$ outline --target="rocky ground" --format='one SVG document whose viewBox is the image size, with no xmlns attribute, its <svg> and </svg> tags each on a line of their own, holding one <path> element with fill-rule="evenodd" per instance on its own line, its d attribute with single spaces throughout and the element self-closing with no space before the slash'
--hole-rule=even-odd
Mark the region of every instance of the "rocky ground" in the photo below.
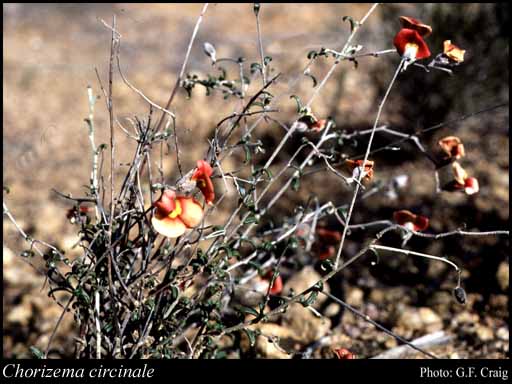
<svg viewBox="0 0 512 384">
<path fill-rule="evenodd" d="M 56 196 L 50 189 L 81 195 L 90 175 L 90 155 L 85 118 L 88 113 L 86 86 L 91 85 L 97 95 L 101 93 L 94 69 L 106 80 L 110 34 L 100 20 L 109 22 L 114 11 L 122 37 L 121 64 L 129 79 L 156 103 L 165 103 L 182 61 L 188 39 L 200 10 L 199 4 L 177 5 L 152 4 L 84 5 L 5 5 L 3 9 L 4 49 L 3 182 L 10 192 L 3 197 L 19 224 L 30 236 L 55 244 L 72 254 L 77 236 L 65 216 L 70 204 Z M 508 298 L 509 274 L 508 237 L 453 237 L 437 240 L 414 239 L 406 246 L 419 252 L 447 256 L 463 268 L 462 280 L 468 296 L 466 305 L 458 304 L 452 295 L 454 278 L 444 264 L 385 254 L 374 267 L 367 258 L 348 270 L 329 286 L 349 304 L 408 340 L 443 330 L 451 341 L 429 350 L 444 358 L 503 358 L 509 356 Z M 398 27 L 397 15 L 410 15 L 433 25 L 434 33 L 428 40 L 434 52 L 449 38 L 467 50 L 465 63 L 455 70 L 455 76 L 415 69 L 397 80 L 381 119 L 398 131 L 409 133 L 508 101 L 508 5 L 484 4 L 404 5 L 380 5 L 355 40 L 369 51 L 393 48 L 391 41 Z M 428 151 L 435 151 L 438 138 L 456 134 L 465 144 L 464 167 L 480 181 L 481 191 L 477 196 L 448 193 L 435 194 L 432 165 L 408 144 L 400 151 L 384 151 L 376 155 L 376 184 L 407 173 L 409 184 L 396 195 L 379 194 L 357 207 L 352 223 L 391 218 L 393 211 L 406 208 L 431 217 L 429 232 L 438 233 L 461 228 L 484 231 L 509 228 L 509 106 L 452 123 L 421 138 Z M 329 341 L 312 349 L 312 357 L 333 358 L 332 348 L 346 348 L 361 358 L 369 358 L 397 346 L 396 340 L 332 302 L 317 303 L 321 318 L 298 304 L 272 323 L 259 326 L 263 334 L 281 337 L 279 348 L 260 335 L 255 348 L 242 347 L 243 357 L 289 358 L 327 335 Z M 276 95 L 287 91 L 287 83 L 307 64 L 306 52 L 323 47 L 339 47 L 349 34 L 349 26 L 340 19 L 347 14 L 359 20 L 369 7 L 365 4 L 300 4 L 284 6 L 262 5 L 262 30 L 266 54 L 273 56 L 272 67 L 286 75 L 275 88 Z M 44 278 L 19 255 L 26 247 L 13 225 L 3 216 L 4 357 L 28 357 L 31 344 L 44 349 L 63 309 L 46 295 Z M 338 128 L 349 132 L 370 128 L 397 60 L 393 57 L 359 59 L 357 70 L 350 62 L 339 68 L 312 106 L 318 116 L 333 116 Z M 212 69 L 200 46 L 207 40 L 216 46 L 219 57 L 247 57 L 250 63 L 259 61 L 252 5 L 211 5 L 201 27 L 188 67 L 190 72 L 204 75 Z M 184 167 L 191 169 L 204 152 L 213 126 L 233 110 L 233 104 L 224 102 L 221 95 L 207 97 L 199 88 L 190 100 L 181 92 L 174 103 L 181 129 Z M 347 189 L 334 192 L 324 185 L 335 185 L 338 179 L 324 172 L 306 177 L 298 194 L 290 192 L 277 207 L 279 215 L 289 214 L 297 202 L 305 201 L 310 194 L 342 204 L 351 197 Z M 149 108 L 116 77 L 119 86 L 114 91 L 117 115 L 123 124 L 134 115 L 144 116 Z M 75 330 L 72 314 L 65 315 L 53 342 L 52 357 L 71 357 Z M 108 142 L 107 113 L 101 98 L 96 111 L 97 143 Z M 293 276 L 285 276 L 285 290 L 291 286 L 297 291 L 318 273 L 310 266 Z M 273 147 L 283 134 L 273 123 L 258 132 L 266 145 Z M 353 254 L 370 233 L 353 231 L 345 247 Z M 306 100 L 312 93 L 311 78 L 304 78 L 293 92 Z M 119 135 L 119 162 L 130 161 L 129 141 Z M 291 118 L 296 105 L 286 96 L 280 106 L 284 120 Z M 320 80 L 333 62 L 321 60 L 311 72 Z M 346 150 L 349 155 L 364 152 L 364 140 Z M 377 135 L 374 148 L 391 143 L 389 136 Z M 165 159 L 164 170 L 170 174 L 176 170 L 172 159 Z M 289 144 L 278 164 L 293 152 L 295 143 Z M 400 357 L 423 358 L 422 354 L 408 353 Z"/>
</svg>

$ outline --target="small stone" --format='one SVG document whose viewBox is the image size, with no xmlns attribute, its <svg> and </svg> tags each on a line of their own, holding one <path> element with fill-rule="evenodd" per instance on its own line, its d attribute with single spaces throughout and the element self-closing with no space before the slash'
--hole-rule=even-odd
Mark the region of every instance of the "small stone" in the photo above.
<svg viewBox="0 0 512 384">
<path fill-rule="evenodd" d="M 497 280 L 500 287 L 503 291 L 507 290 L 509 286 L 509 263 L 505 261 L 501 263 L 500 262 L 496 275 Z"/>
<path fill-rule="evenodd" d="M 356 307 L 361 307 L 363 303 L 363 299 L 364 293 L 361 289 L 357 288 L 350 288 L 346 296 L 346 302 L 350 305 Z"/>
<path fill-rule="evenodd" d="M 496 337 L 501 340 L 508 341 L 509 339 L 509 329 L 506 327 L 500 327 L 496 332 Z"/>
<path fill-rule="evenodd" d="M 479 325 L 476 329 L 476 333 L 478 338 L 482 341 L 484 342 L 492 340 L 494 337 L 493 331 L 490 327 L 484 326 Z"/>
<path fill-rule="evenodd" d="M 14 261 L 14 257 L 15 257 L 14 253 L 8 248 L 4 246 L 3 247 L 3 265 L 4 271 L 7 267 L 11 266 Z"/>
<path fill-rule="evenodd" d="M 452 321 L 452 323 L 456 323 L 453 325 L 468 324 L 475 324 L 479 322 L 479 318 L 478 314 L 472 313 L 468 311 L 463 311 L 455 316 Z"/>
<path fill-rule="evenodd" d="M 24 298 L 21 304 L 16 306 L 10 310 L 6 320 L 11 323 L 18 323 L 23 326 L 27 326 L 31 317 L 33 312 L 30 303 Z"/>
<path fill-rule="evenodd" d="M 385 296 L 383 290 L 379 289 L 373 289 L 370 294 L 369 297 L 369 301 L 370 301 L 378 305 L 383 303 L 385 299 Z"/>
<path fill-rule="evenodd" d="M 418 309 L 414 308 L 408 308 L 403 311 L 398 320 L 397 325 L 410 330 L 419 330 L 428 332 L 432 332 L 440 330 L 443 328 L 442 320 L 431 308 L 423 307 Z"/>
<path fill-rule="evenodd" d="M 283 314 L 282 320 L 282 324 L 284 327 L 288 327 L 293 331 L 296 336 L 296 339 L 302 343 L 303 345 L 311 343 L 326 335 L 329 331 L 331 326 L 331 321 L 325 317 L 318 317 L 309 309 L 297 303 L 293 303 L 289 307 L 285 314 Z"/>
<path fill-rule="evenodd" d="M 442 320 L 441 320 L 440 316 L 435 313 L 432 309 L 425 307 L 419 309 L 420 317 L 427 331 L 428 332 L 432 332 L 440 330 L 443 328 Z"/>
<path fill-rule="evenodd" d="M 387 339 L 384 344 L 387 349 L 395 348 L 398 344 L 396 339 L 391 337 Z"/>
<path fill-rule="evenodd" d="M 324 315 L 328 317 L 333 317 L 339 314 L 341 309 L 341 307 L 339 304 L 335 303 L 330 303 L 324 311 Z"/>
<path fill-rule="evenodd" d="M 262 333 L 256 337 L 255 347 L 257 352 L 261 355 L 262 358 L 275 359 L 289 359 L 293 356 L 286 351 L 290 352 L 293 347 L 294 343 L 295 334 L 289 329 L 276 324 L 269 323 L 265 324 L 260 323 L 250 327 L 253 330 L 257 330 Z M 242 332 L 242 338 L 241 345 L 242 349 L 247 350 L 250 348 L 249 340 L 246 334 Z M 269 339 L 274 337 L 279 339 L 278 345 Z"/>
</svg>

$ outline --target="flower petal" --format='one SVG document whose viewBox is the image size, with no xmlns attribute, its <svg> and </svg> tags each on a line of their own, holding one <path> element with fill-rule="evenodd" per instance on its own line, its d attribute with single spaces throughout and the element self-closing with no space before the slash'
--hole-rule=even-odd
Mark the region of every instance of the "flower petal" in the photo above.
<svg viewBox="0 0 512 384">
<path fill-rule="evenodd" d="M 393 218 L 396 223 L 400 225 L 404 225 L 409 222 L 414 222 L 417 216 L 408 210 L 401 210 L 399 211 L 395 211 L 393 214 Z"/>
<path fill-rule="evenodd" d="M 477 193 L 479 190 L 479 184 L 477 179 L 473 177 L 470 177 L 466 179 L 464 185 L 465 186 L 464 190 L 466 194 L 471 195 Z"/>
<path fill-rule="evenodd" d="M 452 165 L 452 169 L 454 177 L 454 179 L 459 185 L 463 186 L 465 185 L 465 181 L 467 178 L 467 173 L 458 162 L 453 162 Z"/>
<path fill-rule="evenodd" d="M 323 243 L 332 244 L 338 244 L 341 240 L 341 235 L 339 231 L 331 230 L 325 228 L 319 227 L 318 227 L 316 231 L 320 241 Z"/>
<path fill-rule="evenodd" d="M 177 199 L 180 203 L 182 211 L 179 217 L 187 227 L 191 228 L 197 226 L 201 222 L 203 215 L 203 210 L 200 204 L 194 199 L 190 197 L 178 197 Z"/>
<path fill-rule="evenodd" d="M 395 37 L 393 42 L 400 56 L 404 56 L 404 54 L 409 47 L 409 51 L 412 46 L 417 46 L 415 54 L 411 59 L 417 60 L 429 57 L 431 54 L 429 49 L 427 45 L 423 39 L 417 31 L 412 29 L 403 28 L 399 31 Z"/>
<path fill-rule="evenodd" d="M 154 230 L 162 235 L 167 237 L 174 238 L 178 237 L 184 234 L 187 228 L 183 222 L 179 218 L 172 219 L 168 216 L 162 217 L 156 213 L 151 220 Z"/>
<path fill-rule="evenodd" d="M 463 62 L 464 58 L 465 50 L 463 50 L 451 43 L 451 40 L 445 40 L 443 43 L 443 51 L 444 55 L 454 62 L 459 63 Z"/>
<path fill-rule="evenodd" d="M 214 187 L 210 177 L 212 175 L 213 171 L 210 165 L 206 161 L 202 160 L 197 160 L 197 168 L 194 174 L 192 175 L 191 180 L 195 180 L 198 187 L 204 195 L 206 203 L 210 205 L 213 204 L 215 197 Z"/>
<path fill-rule="evenodd" d="M 199 179 L 203 177 L 210 177 L 213 173 L 213 171 L 209 163 L 204 160 L 198 160 L 197 163 L 197 168 L 193 175 L 191 179 L 195 180 Z"/>
<path fill-rule="evenodd" d="M 461 158 L 461 157 L 465 156 L 465 152 L 464 147 L 459 138 L 455 136 L 448 136 L 438 140 L 438 144 L 442 149 L 449 157 L 453 157 L 457 159 Z"/>
<path fill-rule="evenodd" d="M 348 168 L 351 173 L 352 171 L 352 177 L 354 178 L 359 177 L 359 172 L 362 170 L 363 160 L 353 160 L 347 159 L 346 161 L 345 159 L 345 164 Z M 367 161 L 364 166 L 364 171 L 366 174 L 363 179 L 369 180 L 373 178 L 373 171 L 374 161 L 368 160 Z"/>
<path fill-rule="evenodd" d="M 432 33 L 432 29 L 431 26 L 424 24 L 418 20 L 411 17 L 401 16 L 399 18 L 401 24 L 403 28 L 411 29 L 417 31 L 421 36 L 426 37 Z"/>
<path fill-rule="evenodd" d="M 176 193 L 172 190 L 165 190 L 159 200 L 153 203 L 153 205 L 161 216 L 166 216 L 170 213 L 175 210 L 176 206 L 175 201 Z"/>
<path fill-rule="evenodd" d="M 429 220 L 427 217 L 419 215 L 416 215 L 415 221 L 413 222 L 415 231 L 422 231 L 428 228 L 429 224 Z"/>
</svg>

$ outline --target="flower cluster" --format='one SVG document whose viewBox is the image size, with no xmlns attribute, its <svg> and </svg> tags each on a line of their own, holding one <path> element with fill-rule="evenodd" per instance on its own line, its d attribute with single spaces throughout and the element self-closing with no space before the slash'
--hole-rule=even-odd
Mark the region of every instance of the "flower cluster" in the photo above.
<svg viewBox="0 0 512 384">
<path fill-rule="evenodd" d="M 182 196 L 178 196 L 174 190 L 164 190 L 160 198 L 153 203 L 155 210 L 154 214 L 151 220 L 154 230 L 166 237 L 175 238 L 184 234 L 187 229 L 190 229 L 199 225 L 203 217 L 203 209 L 200 203 L 192 197 Z M 203 194 L 206 203 L 210 206 L 215 198 L 215 194 L 213 184 L 210 178 L 213 172 L 211 167 L 205 160 L 198 160 L 196 169 L 191 178 L 192 181 L 196 181 L 197 186 Z"/>
<path fill-rule="evenodd" d="M 401 29 L 395 36 L 393 41 L 396 49 L 400 56 L 405 59 L 403 70 L 409 65 L 416 61 L 430 57 L 431 55 L 430 49 L 424 39 L 432 33 L 431 26 L 424 24 L 418 20 L 411 17 L 400 16 Z M 450 66 L 457 65 L 463 62 L 465 51 L 450 42 L 452 40 L 445 40 L 443 44 L 443 52 L 436 57 L 434 61 L 429 65 L 437 65 Z"/>
<path fill-rule="evenodd" d="M 292 128 L 300 132 L 306 132 L 310 131 L 315 132 L 320 132 L 326 127 L 328 120 L 326 119 L 317 119 L 312 113 L 309 109 L 304 109 L 302 112 L 302 116 L 295 122 Z"/>
<path fill-rule="evenodd" d="M 465 156 L 465 149 L 460 139 L 455 136 L 448 136 L 439 140 L 438 143 L 441 149 L 446 155 L 444 159 L 448 164 L 441 167 L 438 171 L 441 185 L 444 190 L 451 191 L 462 191 L 469 195 L 476 194 L 479 190 L 479 185 L 478 180 L 474 177 L 469 177 L 467 173 L 457 160 Z"/>
<path fill-rule="evenodd" d="M 363 168 L 363 160 L 352 160 L 348 159 L 344 161 L 346 167 L 352 174 L 351 180 L 358 180 L 361 172 L 363 172 L 362 180 L 366 181 L 370 181 L 373 177 L 374 173 L 374 161 L 367 160 Z"/>
</svg>

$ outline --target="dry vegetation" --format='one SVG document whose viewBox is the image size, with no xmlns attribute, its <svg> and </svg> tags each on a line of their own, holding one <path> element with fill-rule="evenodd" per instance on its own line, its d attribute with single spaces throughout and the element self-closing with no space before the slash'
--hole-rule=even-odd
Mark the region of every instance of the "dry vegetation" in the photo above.
<svg viewBox="0 0 512 384">
<path fill-rule="evenodd" d="M 164 106 L 175 81 L 201 8 L 200 4 L 34 5 L 4 4 L 3 183 L 10 191 L 3 198 L 22 229 L 30 236 L 55 245 L 71 258 L 79 256 L 77 229 L 65 216 L 73 204 L 51 190 L 82 197 L 88 189 L 91 161 L 85 118 L 88 114 L 87 85 L 100 97 L 95 107 L 96 143 L 109 143 L 109 116 L 94 67 L 107 85 L 110 32 L 102 23 L 117 15 L 117 29 L 121 34 L 120 63 L 126 77 L 154 102 Z M 442 233 L 464 227 L 468 231 L 490 231 L 509 228 L 509 105 L 460 120 L 460 117 L 508 102 L 508 5 L 496 4 L 385 4 L 377 8 L 354 40 L 368 52 L 393 48 L 392 39 L 399 27 L 398 15 L 411 15 L 433 26 L 434 32 L 428 43 L 438 53 L 443 41 L 450 38 L 466 49 L 466 63 L 454 69 L 454 75 L 412 67 L 398 77 L 379 121 L 409 135 L 438 123 L 456 121 L 422 136 L 423 146 L 434 152 L 439 138 L 453 134 L 461 138 L 466 148 L 464 167 L 480 181 L 480 192 L 475 196 L 445 192 L 436 194 L 432 163 L 412 145 L 402 143 L 400 151 L 382 151 L 371 157 L 376 163 L 373 187 L 381 188 L 375 195 L 356 204 L 351 224 L 391 219 L 394 211 L 407 208 L 430 218 L 429 233 Z M 463 269 L 462 280 L 469 299 L 461 306 L 452 296 L 454 277 L 446 264 L 399 254 L 383 254 L 375 266 L 370 253 L 327 283 L 331 293 L 407 340 L 442 330 L 450 337 L 449 342 L 429 350 L 442 358 L 502 358 L 509 355 L 508 298 L 508 236 L 463 237 L 455 236 L 436 240 L 414 236 L 406 248 L 427 254 L 447 256 Z M 368 12 L 369 4 L 263 4 L 260 16 L 264 53 L 272 57 L 270 77 L 282 72 L 271 93 L 280 96 L 278 120 L 290 126 L 298 115 L 291 93 L 307 101 L 314 91 L 312 78 L 301 75 L 309 51 L 343 46 L 351 30 L 341 17 L 349 15 L 358 21 Z M 237 351 L 228 339 L 220 339 L 228 357 L 291 358 L 290 352 L 311 352 L 313 357 L 333 357 L 332 348 L 346 348 L 363 358 L 372 357 L 400 343 L 330 299 L 320 294 L 313 307 L 324 315 L 320 318 L 297 303 L 275 321 L 257 325 L 262 333 L 281 337 L 279 349 L 260 337 L 253 348 L 243 335 Z M 27 246 L 5 214 L 3 225 L 4 357 L 30 357 L 30 345 L 44 351 L 62 310 L 47 294 L 44 275 L 39 274 L 19 255 Z M 357 69 L 352 62 L 342 62 L 311 105 L 316 117 L 332 117 L 338 131 L 349 133 L 372 128 L 379 104 L 400 59 L 396 54 L 358 59 Z M 215 72 L 201 46 L 207 41 L 215 45 L 218 57 L 246 57 L 247 63 L 260 62 L 256 24 L 251 4 L 212 4 L 208 9 L 192 49 L 186 72 L 204 76 Z M 178 124 L 183 170 L 191 171 L 206 152 L 216 124 L 243 104 L 232 97 L 227 102 L 219 92 L 207 97 L 203 88 L 196 86 L 190 99 L 182 88 L 171 105 Z M 276 205 L 273 215 L 276 220 L 289 216 L 314 194 L 321 204 L 331 199 L 336 206 L 349 202 L 354 190 L 345 187 L 334 173 L 322 171 L 303 176 L 298 192 L 290 189 Z M 122 125 L 134 116 L 146 117 L 150 106 L 125 85 L 116 70 L 114 91 L 115 113 Z M 301 292 L 322 276 L 316 261 L 304 266 L 288 265 L 283 275 L 285 291 Z M 72 357 L 78 329 L 68 314 L 58 329 L 48 357 Z M 268 151 L 257 159 L 262 165 L 286 132 L 276 121 L 259 124 L 256 134 Z M 116 162 L 123 165 L 132 161 L 133 143 L 121 131 L 117 133 Z M 354 229 L 345 243 L 346 259 L 356 254 L 373 232 Z M 207 224 L 222 225 L 237 203 L 238 195 L 233 187 L 215 216 Z M 302 142 L 294 137 L 284 146 L 271 169 L 275 175 Z M 169 183 L 177 179 L 176 159 L 172 147 L 163 160 L 163 170 Z M 316 60 L 310 71 L 319 81 L 329 72 L 333 58 Z M 346 156 L 365 155 L 367 139 L 345 144 L 342 150 Z M 394 195 L 385 192 L 393 177 L 408 174 L 408 184 Z M 378 133 L 371 148 L 381 148 L 397 139 Z M 243 157 L 243 152 L 222 164 L 228 169 L 235 169 Z M 320 220 L 321 226 L 341 230 L 335 217 Z M 261 78 L 254 74 L 248 95 L 261 89 Z M 119 165 L 116 172 L 118 188 L 127 166 Z M 218 192 L 223 188 L 222 177 L 214 180 Z M 388 244 L 401 246 L 398 234 Z M 32 260 L 38 268 L 44 269 L 44 260 Z M 230 76 L 236 77 L 237 65 L 230 68 Z M 111 167 L 106 157 L 103 172 Z M 401 357 L 425 357 L 410 353 Z M 289 84 L 298 77 L 292 90 Z M 297 249 L 297 259 L 304 258 Z"/>
</svg>

